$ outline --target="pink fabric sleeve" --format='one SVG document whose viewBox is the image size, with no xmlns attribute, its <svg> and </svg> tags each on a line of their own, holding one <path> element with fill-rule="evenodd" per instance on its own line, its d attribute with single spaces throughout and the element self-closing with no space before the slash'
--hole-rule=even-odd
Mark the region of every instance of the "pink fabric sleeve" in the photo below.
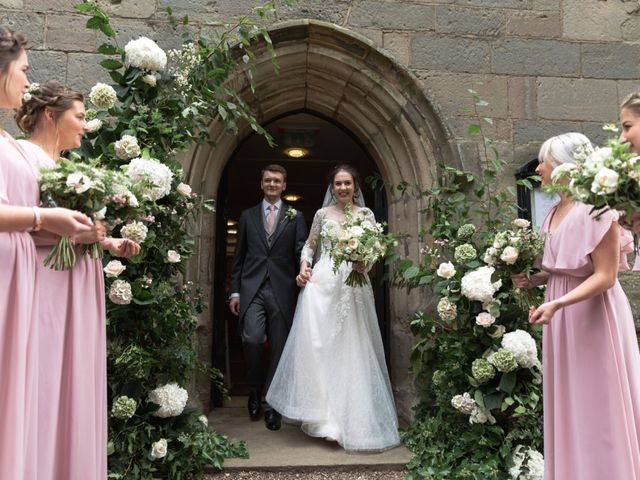
<svg viewBox="0 0 640 480">
<path fill-rule="evenodd" d="M 623 272 L 625 271 L 629 271 L 628 254 L 633 252 L 633 247 L 634 243 L 633 234 L 628 230 L 620 226 L 620 258 L 619 271 Z"/>
<path fill-rule="evenodd" d="M 9 204 L 8 198 L 7 183 L 7 174 L 5 156 L 10 155 L 11 150 L 8 143 L 4 137 L 0 136 L 0 204 Z"/>
</svg>

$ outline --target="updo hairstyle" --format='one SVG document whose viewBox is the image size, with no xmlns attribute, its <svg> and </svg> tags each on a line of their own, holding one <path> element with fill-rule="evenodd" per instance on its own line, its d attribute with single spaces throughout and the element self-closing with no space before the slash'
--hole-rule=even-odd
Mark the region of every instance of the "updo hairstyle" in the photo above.
<svg viewBox="0 0 640 480">
<path fill-rule="evenodd" d="M 36 130 L 46 110 L 52 111 L 53 120 L 56 121 L 68 110 L 72 107 L 75 101 L 84 102 L 84 98 L 82 94 L 66 87 L 54 80 L 50 80 L 37 88 L 30 91 L 30 96 L 29 100 L 25 101 L 15 114 L 15 119 L 19 127 L 25 134 L 30 135 Z"/>
</svg>

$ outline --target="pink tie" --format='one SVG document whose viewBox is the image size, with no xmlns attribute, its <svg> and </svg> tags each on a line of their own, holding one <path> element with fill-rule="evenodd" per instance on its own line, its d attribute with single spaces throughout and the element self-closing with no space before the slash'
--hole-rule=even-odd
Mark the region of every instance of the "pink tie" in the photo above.
<svg viewBox="0 0 640 480">
<path fill-rule="evenodd" d="M 273 233 L 276 221 L 276 206 L 274 205 L 269 205 L 268 208 L 269 211 L 267 215 L 267 223 L 268 233 L 271 234 Z"/>
</svg>

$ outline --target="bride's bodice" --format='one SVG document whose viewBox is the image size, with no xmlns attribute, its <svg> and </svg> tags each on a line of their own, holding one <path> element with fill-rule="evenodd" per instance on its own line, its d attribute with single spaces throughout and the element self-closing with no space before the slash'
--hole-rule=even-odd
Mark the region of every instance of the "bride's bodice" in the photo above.
<svg viewBox="0 0 640 480">
<path fill-rule="evenodd" d="M 301 261 L 306 261 L 309 265 L 313 265 L 314 253 L 319 250 L 318 258 L 322 256 L 322 252 L 329 252 L 330 242 L 329 238 L 335 235 L 335 233 L 342 230 L 342 224 L 345 220 L 346 216 L 343 210 L 335 205 L 331 205 L 320 209 L 315 214 L 308 238 L 301 253 Z M 372 211 L 365 207 L 353 207 L 353 217 L 362 216 L 363 219 L 375 223 L 375 218 Z"/>
</svg>

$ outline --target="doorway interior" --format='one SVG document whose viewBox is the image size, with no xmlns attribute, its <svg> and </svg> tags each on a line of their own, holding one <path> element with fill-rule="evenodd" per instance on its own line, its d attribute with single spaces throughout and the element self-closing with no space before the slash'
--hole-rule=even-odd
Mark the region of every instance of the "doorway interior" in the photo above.
<svg viewBox="0 0 640 480">
<path fill-rule="evenodd" d="M 269 163 L 279 163 L 287 169 L 287 188 L 283 195 L 284 199 L 303 214 L 309 229 L 316 210 L 321 206 L 327 187 L 327 175 L 332 168 L 341 163 L 349 163 L 357 169 L 363 179 L 380 176 L 379 170 L 361 143 L 348 130 L 316 113 L 307 111 L 289 113 L 273 120 L 265 127 L 278 145 L 270 147 L 264 138 L 255 134 L 248 136 L 238 147 L 230 158 L 222 175 L 218 191 L 216 225 L 216 241 L 213 321 L 213 366 L 223 372 L 231 396 L 248 395 L 245 374 L 245 367 L 238 327 L 238 319 L 229 312 L 227 302 L 235 244 L 236 225 L 241 212 L 261 202 L 260 171 Z M 389 319 L 389 301 L 384 266 L 380 261 L 371 272 L 379 323 L 388 363 L 390 330 Z M 380 188 L 374 189 L 364 180 L 362 188 L 366 205 L 373 210 L 379 222 L 387 219 L 387 204 L 384 191 Z M 212 392 L 213 406 L 222 406 L 222 395 L 214 388 Z"/>
</svg>

